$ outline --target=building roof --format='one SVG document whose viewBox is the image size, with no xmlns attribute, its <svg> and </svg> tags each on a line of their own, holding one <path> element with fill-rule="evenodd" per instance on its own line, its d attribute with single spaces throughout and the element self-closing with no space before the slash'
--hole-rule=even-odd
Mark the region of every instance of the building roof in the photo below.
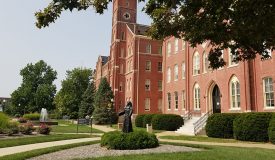
<svg viewBox="0 0 275 160">
<path fill-rule="evenodd" d="M 109 58 L 108 56 L 101 56 L 102 62 L 103 66 L 104 65 L 108 62 Z"/>
<path fill-rule="evenodd" d="M 141 35 L 146 36 L 146 33 L 150 27 L 150 26 L 143 25 L 139 24 L 128 24 L 129 27 L 133 33 L 137 35 Z"/>
</svg>

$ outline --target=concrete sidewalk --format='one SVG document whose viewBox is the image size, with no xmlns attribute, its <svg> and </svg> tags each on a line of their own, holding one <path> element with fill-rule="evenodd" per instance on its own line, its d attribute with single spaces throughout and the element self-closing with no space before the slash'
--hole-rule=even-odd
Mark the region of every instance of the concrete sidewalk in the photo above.
<svg viewBox="0 0 275 160">
<path fill-rule="evenodd" d="M 161 139 L 159 137 L 159 141 L 162 142 L 180 143 L 185 144 L 203 145 L 213 146 L 217 146 L 234 147 L 251 148 L 255 148 L 270 149 L 274 149 L 275 151 L 275 145 L 268 143 L 245 143 L 247 142 L 225 143 L 209 142 L 190 141 L 180 140 Z"/>
<path fill-rule="evenodd" d="M 107 132 L 116 131 L 116 129 L 110 127 L 105 125 L 97 125 L 93 124 L 92 127 L 98 130 L 100 130 L 104 132 Z"/>
<path fill-rule="evenodd" d="M 93 138 L 84 138 L 78 139 L 66 140 L 50 142 L 39 143 L 26 145 L 17 146 L 4 148 L 0 148 L 0 157 L 2 156 L 14 154 L 18 153 L 25 152 L 33 150 L 47 148 L 52 147 L 65 145 L 79 143 L 85 142 L 94 141 L 100 140 L 100 137 L 97 137 Z"/>
</svg>

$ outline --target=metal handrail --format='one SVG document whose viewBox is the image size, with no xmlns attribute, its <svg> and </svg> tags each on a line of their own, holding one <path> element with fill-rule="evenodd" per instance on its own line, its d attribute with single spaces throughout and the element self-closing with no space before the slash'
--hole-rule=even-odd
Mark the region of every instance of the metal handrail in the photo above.
<svg viewBox="0 0 275 160">
<path fill-rule="evenodd" d="M 205 125 L 209 116 L 211 115 L 212 111 L 211 109 L 210 111 L 209 111 L 205 114 L 197 121 L 194 123 L 193 122 L 194 128 L 194 134 L 197 134 L 199 130 L 203 128 Z"/>
<path fill-rule="evenodd" d="M 184 117 L 182 118 L 187 120 L 192 119 L 192 112 L 188 111 L 190 112 L 188 112 L 181 117 Z"/>
</svg>

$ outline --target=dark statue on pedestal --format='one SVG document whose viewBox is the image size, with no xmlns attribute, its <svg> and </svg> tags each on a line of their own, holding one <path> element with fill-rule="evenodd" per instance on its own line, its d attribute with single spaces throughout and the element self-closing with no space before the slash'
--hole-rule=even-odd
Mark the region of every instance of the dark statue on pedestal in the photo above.
<svg viewBox="0 0 275 160">
<path fill-rule="evenodd" d="M 127 104 L 124 108 L 124 111 L 120 112 L 119 115 L 119 116 L 124 115 L 124 117 L 123 130 L 121 130 L 125 133 L 129 133 L 134 131 L 133 130 L 132 125 L 131 118 L 133 111 L 132 103 L 131 102 L 127 102 Z"/>
</svg>

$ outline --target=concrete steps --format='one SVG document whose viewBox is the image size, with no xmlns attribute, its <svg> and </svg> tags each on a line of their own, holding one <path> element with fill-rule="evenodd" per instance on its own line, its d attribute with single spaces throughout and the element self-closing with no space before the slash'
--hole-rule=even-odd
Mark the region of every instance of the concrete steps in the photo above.
<svg viewBox="0 0 275 160">
<path fill-rule="evenodd" d="M 192 117 L 191 119 L 184 121 L 184 125 L 181 127 L 176 131 L 175 132 L 180 134 L 193 136 L 195 135 L 194 130 L 194 123 L 198 121 L 200 118 L 201 117 Z"/>
</svg>

